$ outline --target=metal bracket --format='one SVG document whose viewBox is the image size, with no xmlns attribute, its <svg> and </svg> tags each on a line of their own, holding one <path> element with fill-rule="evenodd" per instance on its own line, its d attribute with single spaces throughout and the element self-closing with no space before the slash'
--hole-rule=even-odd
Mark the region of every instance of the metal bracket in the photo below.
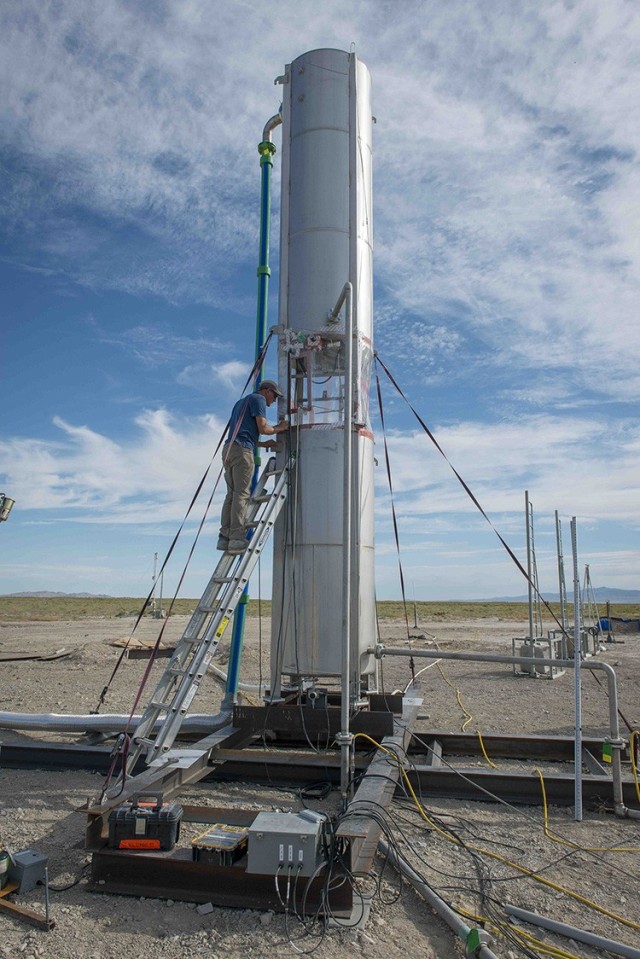
<svg viewBox="0 0 640 959">
<path fill-rule="evenodd" d="M 351 745 L 354 738 L 352 732 L 343 732 L 341 731 L 335 734 L 335 740 L 336 744 L 340 746 L 347 745 Z"/>
</svg>

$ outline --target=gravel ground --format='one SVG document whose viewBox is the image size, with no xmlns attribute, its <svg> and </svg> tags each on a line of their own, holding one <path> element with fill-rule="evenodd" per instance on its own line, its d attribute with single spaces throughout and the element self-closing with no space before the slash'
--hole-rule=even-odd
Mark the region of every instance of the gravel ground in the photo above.
<svg viewBox="0 0 640 959">
<path fill-rule="evenodd" d="M 3 913 L 0 917 L 0 959 L 40 957 L 63 959 L 176 959 L 189 956 L 244 958 L 277 950 L 285 955 L 317 948 L 317 956 L 335 959 L 355 952 L 371 959 L 391 959 L 396 956 L 463 957 L 464 946 L 411 888 L 399 886 L 396 874 L 379 859 L 377 873 L 362 886 L 364 893 L 374 893 L 369 920 L 359 929 L 329 928 L 322 941 L 307 935 L 297 920 L 268 912 L 199 907 L 193 903 L 104 895 L 86 890 L 85 818 L 78 808 L 101 788 L 103 777 L 83 771 L 51 772 L 0 768 L 0 844 L 15 850 L 34 848 L 48 855 L 51 886 L 63 887 L 81 878 L 71 889 L 51 893 L 51 913 L 57 927 L 47 934 Z M 586 812 L 583 823 L 575 823 L 572 809 L 549 808 L 549 830 L 556 840 L 544 836 L 542 808 L 424 799 L 429 821 L 423 821 L 411 802 L 395 801 L 391 811 L 393 834 L 404 854 L 446 900 L 470 913 L 485 915 L 506 901 L 627 944 L 638 944 L 640 822 L 617 819 L 606 812 Z M 574 689 L 572 672 L 551 681 L 514 675 L 510 665 L 415 660 L 424 698 L 423 728 L 509 733 L 570 734 L 573 728 Z M 0 653 L 50 654 L 66 647 L 70 655 L 54 660 L 2 661 L 1 711 L 84 713 L 93 709 L 119 655 L 112 642 L 128 635 L 132 620 L 94 619 L 74 622 L 0 624 Z M 524 634 L 525 624 L 485 619 L 420 625 L 412 641 L 415 647 L 511 653 L 511 639 Z M 180 795 L 184 802 L 268 809 L 300 809 L 301 799 L 294 791 L 207 782 Z M 631 726 L 640 726 L 640 637 L 630 635 L 623 644 L 609 645 L 596 658 L 616 667 L 620 710 Z M 582 688 L 583 734 L 604 735 L 609 731 L 606 689 L 584 669 Z M 119 671 L 102 712 L 127 712 L 131 705 L 146 662 L 129 659 Z M 248 619 L 242 679 L 255 683 L 267 670 L 268 624 L 259 632 L 256 619 Z M 594 957 L 604 952 L 525 926 L 547 948 L 554 945 L 567 955 Z M 388 658 L 381 674 L 386 691 L 405 688 L 411 677 L 405 660 Z M 217 711 L 222 686 L 212 677 L 193 705 L 197 712 Z M 382 628 L 383 643 L 407 645 L 405 624 L 387 622 Z M 515 943 L 499 936 L 492 947 L 498 957 L 525 955 Z M 5 742 L 59 737 L 2 729 L 0 738 Z M 38 910 L 45 906 L 41 887 L 13 901 Z M 164 634 L 169 642 L 181 633 L 187 618 L 175 617 Z M 144 620 L 137 635 L 149 639 L 157 633 L 158 621 Z M 538 872 L 547 885 L 517 872 L 514 865 Z M 533 955 L 545 955 L 541 945 L 530 945 Z M 493 852 L 498 858 L 474 851 L 479 848 Z M 451 842 L 451 830 L 464 845 Z M 335 808 L 335 793 L 326 801 Z M 481 907 L 479 889 L 486 895 Z"/>
</svg>

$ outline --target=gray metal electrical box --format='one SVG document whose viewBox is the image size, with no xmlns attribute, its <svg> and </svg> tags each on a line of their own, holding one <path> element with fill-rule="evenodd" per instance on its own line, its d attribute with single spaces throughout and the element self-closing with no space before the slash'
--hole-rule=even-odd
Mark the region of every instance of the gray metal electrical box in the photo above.
<svg viewBox="0 0 640 959">
<path fill-rule="evenodd" d="M 299 813 L 260 812 L 249 829 L 248 842 L 248 859 L 247 872 L 259 874 L 302 876 L 307 877 L 312 876 L 323 860 L 323 847 L 322 840 L 325 817 L 311 811 L 304 810 Z"/>
<path fill-rule="evenodd" d="M 17 894 L 22 894 L 32 890 L 40 883 L 45 884 L 46 878 L 45 870 L 48 862 L 48 857 L 34 850 L 25 850 L 13 854 L 8 877 L 10 882 L 14 882 L 18 884 Z"/>
</svg>

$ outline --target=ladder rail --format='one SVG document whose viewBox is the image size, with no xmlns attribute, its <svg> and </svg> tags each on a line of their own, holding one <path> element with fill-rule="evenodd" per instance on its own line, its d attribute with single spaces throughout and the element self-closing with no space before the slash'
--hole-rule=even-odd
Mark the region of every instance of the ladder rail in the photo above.
<svg viewBox="0 0 640 959">
<path fill-rule="evenodd" d="M 244 591 L 246 585 L 259 558 L 286 497 L 286 491 L 275 492 L 267 507 L 268 515 L 262 519 L 246 551 L 242 556 L 235 577 L 235 582 L 229 585 L 230 595 L 226 594 L 210 621 L 200 643 L 194 653 L 184 678 L 172 701 L 166 722 L 157 734 L 154 744 L 149 750 L 148 757 L 150 762 L 161 752 L 166 752 L 172 745 L 190 705 L 198 691 L 201 682 L 206 675 L 208 667 L 216 652 L 220 641 Z"/>
<path fill-rule="evenodd" d="M 126 762 L 127 772 L 133 769 L 144 748 L 148 748 L 147 758 L 149 763 L 160 753 L 170 749 L 210 663 L 216 653 L 219 643 L 241 597 L 288 494 L 289 474 L 296 462 L 292 456 L 281 471 L 273 469 L 275 458 L 271 458 L 260 477 L 247 511 L 254 532 L 245 552 L 239 556 L 226 553 L 221 557 L 185 630 L 132 736 L 133 746 Z M 266 483 L 272 476 L 276 476 L 276 484 L 267 499 L 264 493 Z M 153 740 L 151 737 L 156 723 L 164 712 L 165 719 Z"/>
</svg>

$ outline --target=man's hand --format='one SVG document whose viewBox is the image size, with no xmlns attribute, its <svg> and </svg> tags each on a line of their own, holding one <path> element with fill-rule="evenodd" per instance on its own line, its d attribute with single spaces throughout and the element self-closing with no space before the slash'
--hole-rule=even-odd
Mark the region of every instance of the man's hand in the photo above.
<svg viewBox="0 0 640 959">
<path fill-rule="evenodd" d="M 278 447 L 278 442 L 271 440 L 273 441 L 262 442 L 258 443 L 258 446 L 269 451 L 276 451 Z"/>
<path fill-rule="evenodd" d="M 287 420 L 281 420 L 276 427 L 267 423 L 266 418 L 262 417 L 255 417 L 259 434 L 269 436 L 288 431 L 289 427 Z"/>
</svg>

